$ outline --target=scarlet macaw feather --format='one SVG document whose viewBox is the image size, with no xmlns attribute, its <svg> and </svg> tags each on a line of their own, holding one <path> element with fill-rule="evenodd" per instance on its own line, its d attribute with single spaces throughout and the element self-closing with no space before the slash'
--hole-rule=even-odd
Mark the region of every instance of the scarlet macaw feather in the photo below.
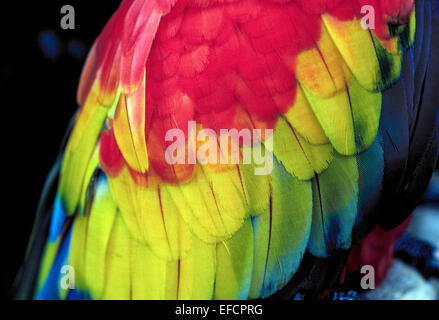
<svg viewBox="0 0 439 320">
<path fill-rule="evenodd" d="M 404 112 L 393 110 L 402 106 L 381 104 L 390 86 L 395 85 L 394 95 L 401 99 L 401 92 L 417 78 L 430 75 L 414 73 L 406 84 L 397 81 L 413 60 L 403 64 L 404 51 L 408 50 L 418 60 L 420 47 L 411 48 L 415 37 L 415 15 L 412 0 L 331 0 L 243 0 L 239 1 L 195 0 L 125 0 L 105 28 L 93 47 L 84 69 L 78 92 L 79 114 L 64 155 L 51 235 L 47 243 L 35 296 L 39 298 L 150 299 L 238 299 L 268 297 L 285 287 L 295 274 L 301 275 L 311 256 L 328 259 L 351 247 L 352 240 L 364 230 L 364 221 L 375 226 L 378 218 L 370 218 L 381 189 L 392 174 L 385 149 L 398 127 L 407 129 Z M 268 143 L 270 136 L 261 137 L 264 151 L 273 155 L 273 172 L 266 176 L 254 176 L 254 164 L 168 164 L 165 151 L 171 143 L 164 138 L 171 128 L 184 131 L 186 156 L 199 146 L 191 143 L 190 121 L 197 121 L 196 134 L 211 129 L 219 135 L 221 129 L 273 129 L 273 146 Z M 76 269 L 76 289 L 68 292 L 56 285 L 62 262 L 71 265 Z M 376 15 L 375 30 L 363 29 L 360 23 L 362 5 L 373 5 Z M 402 122 L 390 123 L 393 113 L 401 114 Z M 236 141 L 242 151 L 255 148 Z M 309 270 L 313 275 L 318 267 Z"/>
</svg>

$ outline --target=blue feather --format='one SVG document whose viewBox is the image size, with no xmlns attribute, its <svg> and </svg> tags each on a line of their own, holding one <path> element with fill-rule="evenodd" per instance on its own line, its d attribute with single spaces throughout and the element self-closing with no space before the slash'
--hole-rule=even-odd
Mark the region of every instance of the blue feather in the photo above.
<svg viewBox="0 0 439 320">
<path fill-rule="evenodd" d="M 71 227 L 67 235 L 63 240 L 59 249 L 56 257 L 54 262 L 44 283 L 40 291 L 37 295 L 36 300 L 60 300 L 61 298 L 60 294 L 61 288 L 60 282 L 62 275 L 61 270 L 63 266 L 68 264 L 68 258 L 69 254 L 73 228 Z"/>
</svg>

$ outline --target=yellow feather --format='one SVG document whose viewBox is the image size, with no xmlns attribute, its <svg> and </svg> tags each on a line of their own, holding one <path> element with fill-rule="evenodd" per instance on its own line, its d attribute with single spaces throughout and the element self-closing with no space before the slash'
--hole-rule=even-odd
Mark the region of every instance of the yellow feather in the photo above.
<svg viewBox="0 0 439 320">
<path fill-rule="evenodd" d="M 300 135 L 308 142 L 312 144 L 325 144 L 329 143 L 329 139 L 325 134 L 321 126 L 313 112 L 300 86 L 297 86 L 297 90 L 296 99 L 294 104 L 288 111 L 285 115 L 285 117 L 287 120 Z"/>
<path fill-rule="evenodd" d="M 121 212 L 123 218 L 130 232 L 134 238 L 142 243 L 149 245 L 158 256 L 167 260 L 178 257 L 191 245 L 183 239 L 188 239 L 188 232 L 187 228 L 180 228 L 180 225 L 184 223 L 180 216 L 178 215 L 173 200 L 166 195 L 158 184 L 146 185 L 136 184 L 126 166 L 116 178 L 109 178 L 109 182 L 111 193 Z"/>
<path fill-rule="evenodd" d="M 218 300 L 231 299 L 247 299 L 250 288 L 253 260 L 253 232 L 251 220 L 247 219 L 240 230 L 236 232 L 232 238 L 218 244 L 217 249 L 215 291 L 214 298 Z"/>
<path fill-rule="evenodd" d="M 334 148 L 341 154 L 346 155 L 352 155 L 363 151 L 371 145 L 375 139 L 379 124 L 381 105 L 381 92 L 375 93 L 364 89 L 354 78 L 346 89 L 332 98 L 324 99 L 315 96 L 304 88 L 305 94 L 316 116 Z"/>
<path fill-rule="evenodd" d="M 355 19 L 348 21 L 342 21 L 325 13 L 322 17 L 323 22 L 341 55 L 355 77 L 366 89 L 371 91 L 377 89 L 378 78 L 379 74 L 379 63 L 371 36 L 368 30 L 363 29 L 359 20 Z"/>
<path fill-rule="evenodd" d="M 323 26 L 321 29 L 321 34 L 315 48 L 310 49 L 303 52 L 298 55 L 297 60 L 296 76 L 301 85 L 305 87 L 319 97 L 327 98 L 333 96 L 345 88 L 345 83 L 351 79 L 352 75 L 346 66 L 342 57 L 333 42 L 326 28 Z"/>
<path fill-rule="evenodd" d="M 119 214 L 109 191 L 107 183 L 101 181 L 94 197 L 94 201 L 91 208 L 88 219 L 88 223 L 85 252 L 85 281 L 88 291 L 94 299 L 98 299 L 102 296 L 105 277 L 105 269 L 107 248 L 112 228 L 116 214 Z"/>
<path fill-rule="evenodd" d="M 302 180 L 306 180 L 310 179 L 314 176 L 315 172 L 319 173 L 326 169 L 331 161 L 333 150 L 331 144 L 319 145 L 312 145 L 305 141 L 286 120 L 284 117 L 279 117 L 274 131 L 273 142 L 273 152 L 276 157 L 284 166 L 289 173 Z"/>
<path fill-rule="evenodd" d="M 121 94 L 115 113 L 113 124 L 115 137 L 120 150 L 126 161 L 130 166 L 130 167 L 139 172 L 146 172 L 149 167 L 149 163 L 146 145 L 145 128 L 145 106 L 144 95 L 139 97 L 136 95 L 128 97 L 123 94 Z"/>
<path fill-rule="evenodd" d="M 241 226 L 245 217 L 249 214 L 246 207 L 245 192 L 241 184 L 238 170 L 227 170 L 218 172 L 208 166 L 202 166 L 200 165 L 195 167 L 194 175 L 190 181 L 176 185 L 169 185 L 164 187 L 174 201 L 178 211 L 192 232 L 202 240 L 208 243 L 215 243 L 231 237 Z"/>
<path fill-rule="evenodd" d="M 192 247 L 189 253 L 184 256 L 180 261 L 178 299 L 183 300 L 203 300 L 212 299 L 215 282 L 216 260 L 216 245 L 206 243 L 193 236 L 192 241 Z"/>
<path fill-rule="evenodd" d="M 85 173 L 89 165 L 89 162 L 95 150 L 98 138 L 109 109 L 97 104 L 98 87 L 94 86 L 91 91 L 86 101 L 79 114 L 74 128 L 68 144 L 66 148 L 62 165 L 60 176 L 59 194 L 64 201 L 64 205 L 67 215 L 73 214 L 78 204 L 82 190 L 84 181 Z"/>
<path fill-rule="evenodd" d="M 78 215 L 74 218 L 73 227 L 73 231 L 71 241 L 69 259 L 69 265 L 73 267 L 75 271 L 75 288 L 84 288 L 86 283 L 85 278 L 85 252 L 86 246 L 87 230 L 88 218 L 84 216 Z"/>
<path fill-rule="evenodd" d="M 128 230 L 120 214 L 116 214 L 109 241 L 106 254 L 105 269 L 105 280 L 103 292 L 101 299 L 106 300 L 124 300 L 131 299 L 132 295 L 131 284 L 131 267 L 130 262 L 131 250 L 131 244 L 132 240 Z"/>
</svg>

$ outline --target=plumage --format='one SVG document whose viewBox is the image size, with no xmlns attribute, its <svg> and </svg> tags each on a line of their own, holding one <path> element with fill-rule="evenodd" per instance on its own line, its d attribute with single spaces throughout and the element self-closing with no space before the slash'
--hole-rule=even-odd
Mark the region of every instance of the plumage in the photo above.
<svg viewBox="0 0 439 320">
<path fill-rule="evenodd" d="M 317 294 L 339 274 L 352 244 L 360 241 L 379 223 L 390 226 L 398 224 L 409 212 L 397 213 L 392 207 L 403 192 L 411 202 L 423 191 L 437 157 L 436 124 L 438 105 L 437 77 L 433 68 L 438 65 L 437 18 L 429 1 L 397 0 L 388 1 L 256 0 L 124 0 L 91 49 L 78 88 L 79 111 L 63 157 L 58 188 L 52 211 L 49 235 L 39 261 L 40 267 L 35 285 L 26 285 L 20 297 L 90 299 L 243 299 L 266 298 L 278 293 L 290 296 L 302 289 Z M 75 269 L 75 290 L 59 290 L 57 283 L 62 264 L 70 264 Z M 376 11 L 375 29 L 361 28 L 362 5 L 372 5 Z M 272 163 L 242 163 L 246 155 L 255 153 Z M 169 163 L 169 150 L 173 145 L 177 154 L 183 153 L 183 163 Z M 168 139 L 168 134 L 177 130 L 184 136 L 183 142 Z M 229 139 L 221 130 L 235 130 L 239 134 Z M 250 142 L 239 136 L 244 131 L 254 134 Z M 270 169 L 267 174 L 257 175 L 264 164 Z M 210 141 L 214 148 L 206 148 L 205 140 Z M 32 245 L 35 251 L 42 245 L 36 242 Z M 224 147 L 221 143 L 224 139 L 232 144 Z"/>
</svg>

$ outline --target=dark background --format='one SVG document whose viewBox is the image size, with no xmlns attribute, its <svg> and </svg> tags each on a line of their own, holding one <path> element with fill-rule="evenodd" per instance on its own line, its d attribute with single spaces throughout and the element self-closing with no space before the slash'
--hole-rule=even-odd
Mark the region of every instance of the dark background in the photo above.
<svg viewBox="0 0 439 320">
<path fill-rule="evenodd" d="M 1 36 L 0 40 L 1 60 L 0 74 L 1 112 L 0 116 L 2 172 L 2 187 L 1 195 L 2 203 L 0 229 L 1 236 L 0 289 L 1 299 L 10 298 L 10 289 L 16 273 L 21 264 L 32 226 L 37 205 L 46 176 L 54 162 L 69 121 L 77 109 L 76 98 L 76 91 L 81 70 L 90 47 L 120 2 L 116 0 L 108 1 L 73 0 L 67 1 L 46 0 L 38 1 L 3 1 L 0 9 Z M 62 16 L 61 7 L 65 5 L 72 5 L 75 10 L 75 30 L 63 30 L 60 25 Z"/>
</svg>

